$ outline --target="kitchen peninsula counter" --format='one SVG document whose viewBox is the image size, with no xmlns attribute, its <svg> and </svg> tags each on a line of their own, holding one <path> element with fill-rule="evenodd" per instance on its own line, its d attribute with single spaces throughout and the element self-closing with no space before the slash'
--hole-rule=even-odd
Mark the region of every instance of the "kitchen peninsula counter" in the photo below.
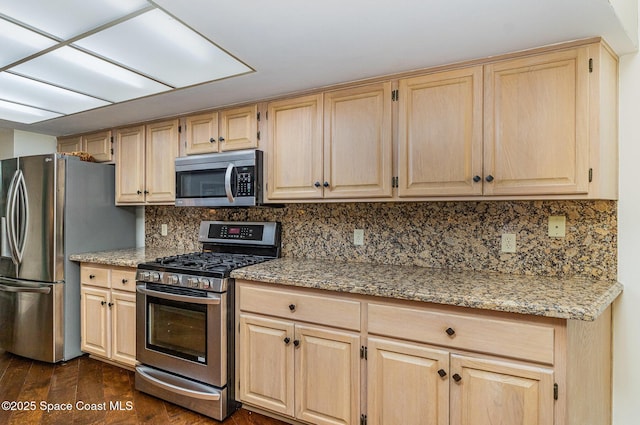
<svg viewBox="0 0 640 425">
<path fill-rule="evenodd" d="M 580 277 L 555 277 L 516 275 L 477 271 L 446 270 L 407 266 L 283 258 L 235 270 L 230 274 L 233 278 L 291 286 L 318 289 L 348 293 L 490 310 L 576 320 L 593 321 L 611 304 L 622 291 L 622 285 L 615 281 L 596 280 Z"/>
</svg>

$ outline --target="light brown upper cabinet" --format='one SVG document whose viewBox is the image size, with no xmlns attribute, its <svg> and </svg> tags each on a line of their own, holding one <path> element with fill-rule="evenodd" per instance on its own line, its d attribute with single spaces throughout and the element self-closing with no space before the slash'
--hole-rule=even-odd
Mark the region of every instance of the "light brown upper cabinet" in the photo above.
<svg viewBox="0 0 640 425">
<path fill-rule="evenodd" d="M 399 80 L 399 134 L 398 197 L 419 197 L 457 195 L 482 195 L 482 184 L 478 176 L 482 175 L 482 95 L 482 66 L 442 72 Z"/>
<path fill-rule="evenodd" d="M 186 131 L 185 154 L 188 155 L 257 148 L 259 136 L 257 126 L 258 117 L 257 104 L 247 106 L 222 110 L 186 117 Z"/>
<path fill-rule="evenodd" d="M 617 60 L 602 42 L 587 45 L 514 57 L 477 66 L 399 80 L 398 197 L 404 199 L 434 198 L 565 199 L 617 199 Z"/>
<path fill-rule="evenodd" d="M 173 204 L 175 200 L 175 159 L 178 153 L 178 119 L 140 126 L 118 129 L 116 133 L 116 204 Z"/>
<path fill-rule="evenodd" d="M 391 82 L 384 82 L 365 86 L 327 92 L 322 95 L 315 95 L 269 103 L 268 110 L 269 145 L 268 152 L 268 198 L 274 200 L 299 199 L 339 199 L 392 197 L 392 186 Z"/>
<path fill-rule="evenodd" d="M 488 195 L 566 194 L 587 193 L 589 184 L 589 48 L 586 47 L 490 64 L 485 67 L 485 139 L 484 162 L 484 193 Z"/>
<path fill-rule="evenodd" d="M 96 162 L 109 162 L 113 160 L 113 150 L 112 146 L 113 142 L 112 133 L 110 130 L 78 136 L 74 136 L 58 138 L 57 145 L 57 152 L 85 152 L 91 154 Z"/>
</svg>

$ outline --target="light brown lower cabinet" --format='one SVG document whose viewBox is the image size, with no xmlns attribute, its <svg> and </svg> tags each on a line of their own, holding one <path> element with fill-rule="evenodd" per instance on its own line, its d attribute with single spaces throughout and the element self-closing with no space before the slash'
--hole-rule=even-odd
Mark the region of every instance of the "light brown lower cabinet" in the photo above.
<svg viewBox="0 0 640 425">
<path fill-rule="evenodd" d="M 309 424 L 423 425 L 607 425 L 611 423 L 611 307 L 607 309 L 593 322 L 494 312 L 426 303 L 391 300 L 238 280 L 239 336 L 237 350 L 240 401 L 253 407 Z M 360 313 L 361 321 L 356 324 L 355 315 Z"/>
<path fill-rule="evenodd" d="M 135 269 L 89 264 L 81 264 L 81 350 L 103 359 L 127 366 L 132 367 L 136 365 L 136 341 L 135 328 L 136 308 L 135 285 Z"/>
<path fill-rule="evenodd" d="M 355 424 L 359 422 L 360 372 L 360 360 L 359 356 L 360 338 L 357 333 L 245 314 L 240 314 L 240 398 L 245 402 L 303 421 L 316 424 Z"/>
</svg>

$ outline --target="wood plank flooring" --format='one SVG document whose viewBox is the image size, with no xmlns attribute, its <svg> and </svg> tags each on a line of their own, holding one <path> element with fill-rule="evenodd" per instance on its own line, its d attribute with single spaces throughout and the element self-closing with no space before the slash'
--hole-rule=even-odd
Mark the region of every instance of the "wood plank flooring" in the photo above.
<svg viewBox="0 0 640 425">
<path fill-rule="evenodd" d="M 186 425 L 221 424 L 217 421 L 135 390 L 133 372 L 95 360 L 85 356 L 55 365 L 33 361 L 0 350 L 0 424 L 31 425 L 45 424 L 49 425 L 130 424 L 177 424 Z M 241 409 L 222 423 L 226 425 L 286 425 L 286 423 Z M 71 404 L 71 411 L 53 410 L 47 412 L 47 405 L 62 405 Z M 108 406 L 112 402 L 120 402 L 123 410 L 110 410 Z M 91 404 L 99 405 L 106 401 L 108 410 L 96 410 Z M 83 410 L 76 407 L 76 402 L 82 402 L 89 410 Z M 6 402 L 13 402 L 13 410 L 6 408 Z"/>
</svg>

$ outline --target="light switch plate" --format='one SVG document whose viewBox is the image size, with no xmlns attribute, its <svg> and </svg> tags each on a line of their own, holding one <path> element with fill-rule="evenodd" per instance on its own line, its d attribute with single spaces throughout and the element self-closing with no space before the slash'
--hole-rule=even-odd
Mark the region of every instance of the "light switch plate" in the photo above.
<svg viewBox="0 0 640 425">
<path fill-rule="evenodd" d="M 354 245 L 363 245 L 364 243 L 364 229 L 355 229 L 354 232 L 353 237 L 353 241 Z"/>
<path fill-rule="evenodd" d="M 566 216 L 549 216 L 548 229 L 548 236 L 557 238 L 566 236 Z"/>
<path fill-rule="evenodd" d="M 161 236 L 167 236 L 168 232 L 168 229 L 167 224 L 161 224 Z"/>
</svg>

